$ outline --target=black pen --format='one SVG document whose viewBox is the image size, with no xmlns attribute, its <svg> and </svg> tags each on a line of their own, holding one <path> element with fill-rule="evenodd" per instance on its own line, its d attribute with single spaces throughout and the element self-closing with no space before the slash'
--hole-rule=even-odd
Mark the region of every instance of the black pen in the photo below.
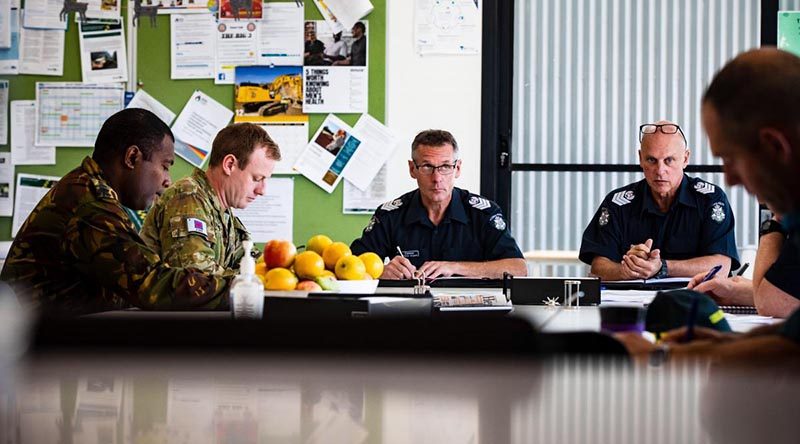
<svg viewBox="0 0 800 444">
<path fill-rule="evenodd" d="M 737 272 L 736 276 L 742 276 L 744 273 L 748 268 L 750 264 L 749 263 L 745 263 Z"/>
</svg>

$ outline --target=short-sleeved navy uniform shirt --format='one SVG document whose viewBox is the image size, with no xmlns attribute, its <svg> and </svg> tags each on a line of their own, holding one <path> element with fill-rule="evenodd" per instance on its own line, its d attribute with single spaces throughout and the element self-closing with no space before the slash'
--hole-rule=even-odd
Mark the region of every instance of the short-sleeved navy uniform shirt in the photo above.
<svg viewBox="0 0 800 444">
<path fill-rule="evenodd" d="M 382 257 L 395 257 L 399 246 L 404 255 L 416 268 L 428 261 L 483 261 L 524 257 L 511 234 L 499 206 L 490 200 L 458 188 L 453 188 L 451 201 L 441 222 L 436 226 L 431 222 L 421 201 L 419 190 L 412 191 L 394 200 L 380 205 L 358 240 L 352 241 L 351 250 L 355 254 L 371 251 Z"/>
<path fill-rule="evenodd" d="M 655 202 L 645 179 L 612 191 L 604 200 L 584 232 L 579 257 L 581 261 L 590 265 L 595 256 L 602 256 L 619 263 L 631 245 L 643 243 L 648 239 L 653 239 L 653 249 L 660 249 L 661 258 L 679 260 L 715 254 L 721 254 L 731 258 L 731 269 L 739 268 L 739 260 L 735 242 L 734 217 L 725 193 L 716 185 L 684 175 L 673 206 L 666 213 L 662 213 Z"/>
<path fill-rule="evenodd" d="M 778 257 L 765 274 L 765 279 L 784 292 L 796 298 L 800 299 L 800 253 L 796 240 L 792 238 L 800 235 L 800 233 L 788 237 L 784 242 Z"/>
</svg>

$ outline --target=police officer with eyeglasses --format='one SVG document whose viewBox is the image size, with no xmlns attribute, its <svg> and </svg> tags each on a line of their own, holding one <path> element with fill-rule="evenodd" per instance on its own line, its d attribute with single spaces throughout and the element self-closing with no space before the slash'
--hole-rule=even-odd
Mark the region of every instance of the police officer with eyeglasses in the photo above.
<svg viewBox="0 0 800 444">
<path fill-rule="evenodd" d="M 430 279 L 452 276 L 500 278 L 505 271 L 519 277 L 527 274 L 526 263 L 516 242 L 511 235 L 503 214 L 497 204 L 485 198 L 454 186 L 454 180 L 460 176 L 461 161 L 458 157 L 458 145 L 451 133 L 443 130 L 426 130 L 417 135 L 412 144 L 412 160 L 408 161 L 410 175 L 417 181 L 418 188 L 378 207 L 359 239 L 352 242 L 351 249 L 355 255 L 370 251 L 390 259 L 380 279 L 411 279 L 417 270 Z"/>
<path fill-rule="evenodd" d="M 640 125 L 639 138 L 640 143 L 639 158 L 645 179 L 617 189 L 608 194 L 584 231 L 579 257 L 581 261 L 591 265 L 591 273 L 605 280 L 645 279 L 673 277 L 690 277 L 710 269 L 717 265 L 723 265 L 718 275 L 726 276 L 731 268 L 739 268 L 739 260 L 735 241 L 734 218 L 726 195 L 720 187 L 700 179 L 687 176 L 684 172 L 690 155 L 685 136 L 677 124 L 667 121 Z"/>
</svg>

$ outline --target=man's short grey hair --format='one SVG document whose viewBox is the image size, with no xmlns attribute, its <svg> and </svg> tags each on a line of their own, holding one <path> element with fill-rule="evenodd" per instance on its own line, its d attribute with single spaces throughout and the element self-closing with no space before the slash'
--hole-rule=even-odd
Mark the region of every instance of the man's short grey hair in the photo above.
<svg viewBox="0 0 800 444">
<path fill-rule="evenodd" d="M 445 130 L 432 129 L 428 129 L 417 134 L 412 143 L 412 157 L 418 146 L 422 145 L 436 147 L 445 146 L 443 145 L 450 144 L 453 148 L 455 159 L 458 159 L 458 145 L 453 135 L 449 132 Z"/>
</svg>

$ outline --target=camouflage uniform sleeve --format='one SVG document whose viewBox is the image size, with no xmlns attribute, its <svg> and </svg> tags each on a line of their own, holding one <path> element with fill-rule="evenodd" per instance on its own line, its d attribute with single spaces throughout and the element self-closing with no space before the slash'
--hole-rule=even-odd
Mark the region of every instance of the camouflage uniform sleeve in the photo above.
<svg viewBox="0 0 800 444">
<path fill-rule="evenodd" d="M 193 268 L 173 268 L 161 261 L 158 255 L 148 247 L 127 221 L 127 216 L 117 204 L 100 200 L 91 202 L 79 207 L 67 226 L 65 237 L 66 248 L 75 259 L 75 267 L 98 284 L 123 297 L 134 306 L 145 309 L 228 308 L 228 280 L 218 275 L 210 275 Z"/>
<path fill-rule="evenodd" d="M 159 214 L 155 215 L 160 219 L 156 225 L 160 229 L 157 234 L 161 249 L 159 253 L 165 262 L 172 266 L 196 268 L 206 273 L 231 275 L 231 271 L 220 265 L 224 261 L 218 255 L 219 248 L 214 244 L 225 241 L 215 227 L 222 224 L 214 223 L 214 216 L 209 210 L 208 206 L 194 193 L 181 193 L 172 196 L 170 200 L 160 204 Z"/>
</svg>

